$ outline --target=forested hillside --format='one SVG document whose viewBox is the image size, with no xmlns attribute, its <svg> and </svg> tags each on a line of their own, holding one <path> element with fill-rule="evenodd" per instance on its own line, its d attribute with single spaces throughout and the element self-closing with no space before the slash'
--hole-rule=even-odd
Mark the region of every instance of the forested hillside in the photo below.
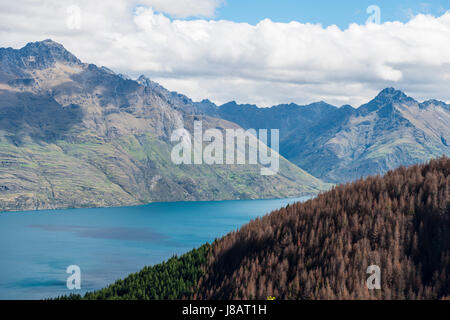
<svg viewBox="0 0 450 320">
<path fill-rule="evenodd" d="M 450 219 L 449 186 L 450 159 L 445 157 L 438 160 L 432 160 L 428 165 L 416 165 L 409 168 L 402 167 L 388 173 L 384 177 L 376 176 L 337 187 L 305 203 L 299 203 L 280 210 L 250 223 L 237 232 L 231 233 L 213 245 L 206 272 L 199 285 L 198 299 L 245 299 L 263 298 L 270 295 L 283 299 L 439 299 L 450 295 Z M 365 284 L 368 277 L 366 270 L 369 265 L 378 265 L 381 269 L 381 290 L 368 290 Z"/>
<path fill-rule="evenodd" d="M 442 299 L 450 296 L 450 219 L 449 188 L 450 158 L 444 157 L 422 165 L 415 165 L 408 168 L 403 167 L 387 173 L 384 177 L 375 176 L 349 184 L 338 186 L 310 201 L 289 206 L 254 221 L 208 246 L 156 267 L 146 269 L 101 291 L 86 295 L 86 298 L 113 299 L 138 299 L 142 298 L 155 299 L 191 298 L 202 299 L 263 299 L 270 295 L 280 299 Z M 381 290 L 367 290 L 366 281 L 369 276 L 366 272 L 369 265 L 378 265 L 381 270 Z"/>
</svg>

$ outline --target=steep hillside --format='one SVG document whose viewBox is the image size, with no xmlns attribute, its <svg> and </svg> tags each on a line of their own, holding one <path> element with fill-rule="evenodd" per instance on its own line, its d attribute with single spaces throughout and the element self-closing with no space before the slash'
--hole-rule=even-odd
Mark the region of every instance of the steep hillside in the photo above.
<svg viewBox="0 0 450 320">
<path fill-rule="evenodd" d="M 54 208 L 112 206 L 141 204 L 153 201 L 206 200 L 285 197 L 316 193 L 328 186 L 284 159 L 280 159 L 280 172 L 273 176 L 260 176 L 260 165 L 186 165 L 178 166 L 172 163 L 170 155 L 173 145 L 169 140 L 173 130 L 184 127 L 192 128 L 194 120 L 203 120 L 204 128 L 239 128 L 236 124 L 207 116 L 194 116 L 188 99 L 184 102 L 172 99 L 161 93 L 169 91 L 143 77 L 136 82 L 105 68 L 83 63 L 61 45 L 50 40 L 30 43 L 21 49 L 0 48 L 0 210 L 28 210 Z"/>
<path fill-rule="evenodd" d="M 271 213 L 214 242 L 179 258 L 173 258 L 167 263 L 143 270 L 102 290 L 85 295 L 85 299 L 178 299 L 185 298 L 208 299 L 264 299 L 268 296 L 274 296 L 278 299 L 440 299 L 450 297 L 450 158 L 443 157 L 423 165 L 415 165 L 408 168 L 403 167 L 387 173 L 384 177 L 374 176 L 348 184 L 339 186 L 305 203 L 298 203 Z M 369 276 L 366 272 L 368 267 L 374 265 L 379 266 L 381 273 L 380 289 L 368 290 L 366 282 Z M 164 275 L 164 281 L 157 280 L 157 274 Z M 81 296 L 71 296 L 73 300 Z"/>
<path fill-rule="evenodd" d="M 384 89 L 374 100 L 356 109 L 346 105 L 340 108 L 321 102 L 305 106 L 299 106 L 294 104 L 277 106 L 270 108 L 260 108 L 250 105 L 238 105 L 233 102 L 215 108 L 207 101 L 198 104 L 197 111 L 234 122 L 243 127 L 280 128 L 280 153 L 290 161 L 318 177 L 329 182 L 347 182 L 372 174 L 382 174 L 401 165 L 409 165 L 423 162 L 431 158 L 450 154 L 450 147 L 448 143 L 450 139 L 450 106 L 440 101 L 432 100 L 421 103 L 392 88 Z"/>
<path fill-rule="evenodd" d="M 346 185 L 339 186 L 305 203 L 299 203 L 280 210 L 253 222 L 213 244 L 205 275 L 201 280 L 197 298 L 208 299 L 262 298 L 270 295 L 283 299 L 438 299 L 450 295 L 450 158 L 442 158 L 421 166 L 417 165 L 407 168 L 402 167 L 383 176 L 375 176 Z M 368 290 L 366 286 L 367 268 L 371 265 L 378 265 L 381 271 L 381 290 Z"/>
</svg>

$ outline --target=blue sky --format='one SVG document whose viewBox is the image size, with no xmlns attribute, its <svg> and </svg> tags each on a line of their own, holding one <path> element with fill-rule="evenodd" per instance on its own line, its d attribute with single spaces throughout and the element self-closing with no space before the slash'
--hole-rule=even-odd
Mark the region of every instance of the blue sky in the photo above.
<svg viewBox="0 0 450 320">
<path fill-rule="evenodd" d="M 320 23 L 324 26 L 328 26 L 334 24 L 338 25 L 341 29 L 347 28 L 349 24 L 353 23 L 364 24 L 368 17 L 366 10 L 370 5 L 376 5 L 380 7 L 381 11 L 381 18 L 382 22 L 391 21 L 398 21 L 405 22 L 409 20 L 412 14 L 425 13 L 440 16 L 446 11 L 450 9 L 450 0 L 435 0 L 431 1 L 409 0 L 398 1 L 388 0 L 347 0 L 343 1 L 329 0 L 302 1 L 296 0 L 227 0 L 224 4 L 217 9 L 215 19 L 223 19 L 238 22 L 244 22 L 255 24 L 263 19 L 268 18 L 277 22 L 288 22 L 293 21 L 316 23 Z"/>
<path fill-rule="evenodd" d="M 433 98 L 450 102 L 450 0 L 406 0 L 398 1 L 376 0 L 126 0 L 103 1 L 73 0 L 66 4 L 58 0 L 15 0 L 14 2 L 0 1 L 0 47 L 20 48 L 28 42 L 50 38 L 62 44 L 84 62 L 94 63 L 135 78 L 143 74 L 171 90 L 180 92 L 197 101 L 207 98 L 219 104 L 233 100 L 265 107 L 290 102 L 305 104 L 322 100 L 335 105 L 351 104 L 356 107 L 374 97 L 378 92 L 387 87 L 394 87 L 421 101 Z M 368 18 L 367 7 L 377 5 L 381 12 L 381 24 L 365 24 Z M 340 29 L 327 27 L 337 25 Z M 289 24 L 292 20 L 300 23 Z"/>
</svg>

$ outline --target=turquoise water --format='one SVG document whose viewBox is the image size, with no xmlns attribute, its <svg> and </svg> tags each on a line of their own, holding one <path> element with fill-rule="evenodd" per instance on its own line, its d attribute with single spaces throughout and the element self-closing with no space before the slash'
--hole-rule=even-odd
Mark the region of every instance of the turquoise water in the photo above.
<svg viewBox="0 0 450 320">
<path fill-rule="evenodd" d="M 72 293 L 82 293 L 101 288 L 146 266 L 162 262 L 175 254 L 181 254 L 234 230 L 253 219 L 294 202 L 307 200 L 307 198 L 291 199 L 196 202 L 153 203 L 145 206 L 112 208 L 78 209 L 6 213 L 0 213 L 0 299 L 39 299 Z M 68 265 L 78 265 L 81 270 L 81 290 L 68 290 L 65 282 L 69 276 L 66 272 Z"/>
</svg>

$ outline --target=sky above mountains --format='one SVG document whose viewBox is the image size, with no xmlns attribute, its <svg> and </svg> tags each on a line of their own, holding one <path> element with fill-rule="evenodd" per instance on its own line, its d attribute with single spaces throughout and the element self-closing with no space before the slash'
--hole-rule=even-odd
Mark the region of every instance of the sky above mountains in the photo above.
<svg viewBox="0 0 450 320">
<path fill-rule="evenodd" d="M 219 104 L 232 100 L 264 106 L 293 102 L 300 104 L 321 100 L 337 105 L 350 104 L 357 106 L 371 98 L 381 89 L 392 86 L 420 99 L 437 98 L 450 102 L 450 58 L 450 1 L 359 1 L 353 0 L 341 2 L 320 0 L 314 1 L 222 0 L 132 0 L 102 1 L 74 0 L 68 4 L 55 0 L 33 1 L 0 2 L 0 47 L 21 47 L 28 42 L 50 38 L 61 43 L 83 61 L 103 65 L 134 78 L 144 74 L 168 88 L 186 94 L 196 100 L 207 98 Z M 377 5 L 375 9 L 367 10 L 370 5 Z"/>
<path fill-rule="evenodd" d="M 394 21 L 407 22 L 414 16 L 418 14 L 431 14 L 437 16 L 442 15 L 449 7 L 450 1 L 446 0 L 429 1 L 423 0 L 405 0 L 401 1 L 383 0 L 351 0 L 339 1 L 338 6 L 335 0 L 317 0 L 313 1 L 281 0 L 277 1 L 269 0 L 228 0 L 218 5 L 214 18 L 256 24 L 267 17 L 276 22 L 287 22 L 296 21 L 304 23 L 319 23 L 326 27 L 334 24 L 338 26 L 342 29 L 346 29 L 352 23 L 364 24 L 368 19 L 367 8 L 372 5 L 377 5 L 381 10 L 381 20 L 385 22 L 390 21 Z"/>
</svg>

